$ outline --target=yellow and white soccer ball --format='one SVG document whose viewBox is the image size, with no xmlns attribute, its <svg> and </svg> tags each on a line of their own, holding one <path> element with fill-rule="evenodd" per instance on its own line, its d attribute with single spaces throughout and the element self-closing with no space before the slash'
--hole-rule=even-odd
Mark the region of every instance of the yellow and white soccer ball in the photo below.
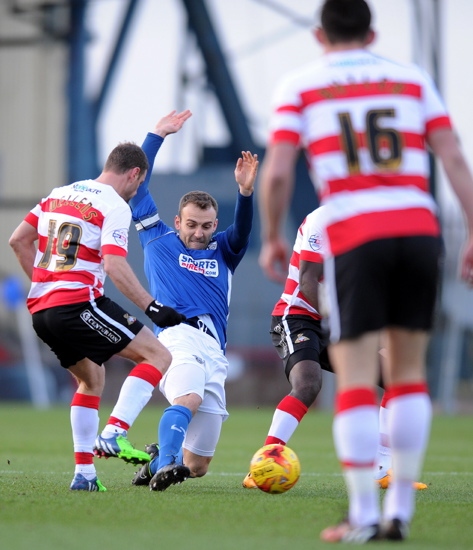
<svg viewBox="0 0 473 550">
<path fill-rule="evenodd" d="M 250 473 L 258 488 L 263 491 L 272 494 L 284 493 L 293 487 L 297 482 L 300 476 L 301 469 L 299 459 L 294 451 L 288 447 L 280 444 L 271 444 L 264 446 L 257 451 L 251 460 L 250 467 Z"/>
</svg>

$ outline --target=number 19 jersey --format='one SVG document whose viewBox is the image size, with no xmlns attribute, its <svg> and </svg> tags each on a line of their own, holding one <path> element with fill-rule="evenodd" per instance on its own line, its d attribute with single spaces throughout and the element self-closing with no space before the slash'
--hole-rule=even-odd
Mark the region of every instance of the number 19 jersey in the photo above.
<svg viewBox="0 0 473 550">
<path fill-rule="evenodd" d="M 38 247 L 35 258 L 31 288 L 27 298 L 27 306 L 31 313 L 51 307 L 89 301 L 104 294 L 103 285 L 106 277 L 103 266 L 103 255 L 108 253 L 126 257 L 128 248 L 128 233 L 131 220 L 131 209 L 110 185 L 106 185 L 93 180 L 85 180 L 55 189 L 26 216 L 25 220 L 38 230 Z"/>
</svg>

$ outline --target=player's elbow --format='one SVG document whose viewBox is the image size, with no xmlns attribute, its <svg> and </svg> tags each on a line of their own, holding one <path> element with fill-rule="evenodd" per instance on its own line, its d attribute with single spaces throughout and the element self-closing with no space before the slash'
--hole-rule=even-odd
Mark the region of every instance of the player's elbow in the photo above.
<svg viewBox="0 0 473 550">
<path fill-rule="evenodd" d="M 302 293 L 303 295 L 307 297 L 311 296 L 316 293 L 315 292 L 314 287 L 312 280 L 310 283 L 306 279 L 302 279 L 299 283 L 299 289 Z"/>
<path fill-rule="evenodd" d="M 429 144 L 433 152 L 441 161 L 443 166 L 447 173 L 453 173 L 457 171 L 463 171 L 466 165 L 466 161 L 462 151 L 457 137 L 451 129 L 441 129 L 432 133 L 432 134 L 429 138 Z"/>
<path fill-rule="evenodd" d="M 107 276 L 112 277 L 112 279 L 115 271 L 115 269 L 114 262 L 109 255 L 108 255 L 104 257 L 104 261 L 103 266 L 104 264 L 104 270 Z"/>
<path fill-rule="evenodd" d="M 15 236 L 15 234 L 12 234 L 9 239 L 8 243 L 11 248 L 15 251 L 16 251 L 19 245 L 18 240 Z"/>
<path fill-rule="evenodd" d="M 113 275 L 119 270 L 120 264 L 123 259 L 119 256 L 111 254 L 106 254 L 103 258 L 103 262 L 104 270 L 107 275 L 113 279 Z"/>
<path fill-rule="evenodd" d="M 31 225 L 24 220 L 14 231 L 11 236 L 9 240 L 9 244 L 16 253 L 16 251 L 29 248 L 34 245 L 35 242 L 38 238 L 38 234 L 36 228 Z"/>
<path fill-rule="evenodd" d="M 129 286 L 130 282 L 130 277 L 133 277 L 133 273 L 125 257 L 123 256 L 112 254 L 105 254 L 103 258 L 103 268 L 106 274 L 119 289 L 123 292 L 121 285 Z"/>
<path fill-rule="evenodd" d="M 20 252 L 30 244 L 29 240 L 27 241 L 26 237 L 19 232 L 20 231 L 15 231 L 10 237 L 8 242 L 10 246 L 17 255 Z"/>
<path fill-rule="evenodd" d="M 446 173 L 450 179 L 454 179 L 456 177 L 454 176 L 461 177 L 470 170 L 463 154 L 459 148 L 454 149 L 449 151 L 448 154 L 444 155 L 441 160 Z"/>
</svg>

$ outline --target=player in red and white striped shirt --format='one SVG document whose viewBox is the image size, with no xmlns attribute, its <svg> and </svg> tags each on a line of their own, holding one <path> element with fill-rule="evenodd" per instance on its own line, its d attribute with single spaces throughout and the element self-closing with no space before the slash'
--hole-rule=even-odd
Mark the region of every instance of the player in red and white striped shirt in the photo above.
<svg viewBox="0 0 473 550">
<path fill-rule="evenodd" d="M 271 325 L 271 335 L 273 343 L 283 363 L 285 374 L 291 386 L 291 393 L 283 397 L 276 407 L 264 445 L 276 443 L 286 445 L 301 421 L 315 401 L 322 388 L 322 369 L 334 373 L 327 352 L 328 337 L 326 328 L 322 324 L 322 315 L 327 316 L 326 306 L 323 302 L 322 280 L 323 266 L 323 217 L 324 207 L 320 207 L 308 215 L 298 228 L 289 265 L 288 274 L 283 291 L 272 312 Z M 387 401 L 383 394 L 379 410 L 379 437 L 378 454 L 374 476 L 381 488 L 386 489 L 391 481 L 391 453 L 386 433 L 388 420 Z M 256 484 L 249 473 L 242 482 L 243 488 L 256 488 Z M 420 491 L 426 489 L 428 485 L 416 481 L 413 486 Z M 378 385 L 384 390 L 383 382 L 379 380 Z"/>
<path fill-rule="evenodd" d="M 270 332 L 273 344 L 282 362 L 286 376 L 291 385 L 291 392 L 278 403 L 264 444 L 279 443 L 286 444 L 317 397 L 322 387 L 322 369 L 333 372 L 329 362 L 326 349 L 328 342 L 327 332 L 322 326 L 322 317 L 318 310 L 317 286 L 323 270 L 322 241 L 322 231 L 323 225 L 319 222 L 324 208 L 319 208 L 308 215 L 298 229 L 289 266 L 287 277 L 282 295 L 274 307 L 272 312 Z M 312 262 L 319 275 L 313 279 L 315 287 L 311 294 L 316 296 L 310 302 L 300 289 L 299 278 L 300 261 Z M 243 488 L 253 488 L 257 487 L 249 473 L 243 480 Z"/>
<path fill-rule="evenodd" d="M 27 301 L 36 333 L 55 353 L 61 365 L 71 373 L 79 385 L 71 403 L 71 422 L 76 467 L 70 490 L 106 491 L 97 476 L 93 460 L 99 421 L 98 411 L 105 380 L 104 362 L 117 353 L 136 363 L 123 385 L 109 424 L 114 426 L 101 441 L 100 455 L 118 457 L 135 464 L 149 461 L 149 455 L 134 448 L 126 437 L 127 431 L 150 398 L 154 389 L 171 363 L 171 354 L 156 338 L 149 328 L 104 295 L 103 283 L 107 274 L 121 292 L 137 305 L 159 326 L 173 326 L 186 318 L 173 309 L 158 303 L 142 286 L 126 260 L 131 211 L 127 203 L 134 195 L 147 174 L 148 162 L 142 148 L 132 143 L 122 143 L 111 152 L 98 179 L 77 182 L 55 189 L 28 214 L 11 236 L 10 243 L 23 269 L 32 282 Z M 179 127 L 183 124 L 178 115 L 168 124 Z"/>
<path fill-rule="evenodd" d="M 373 40 L 370 9 L 364 0 L 325 0 L 321 10 L 321 27 L 314 32 L 325 52 L 320 60 L 285 77 L 276 95 L 270 142 L 263 165 L 259 196 L 263 243 L 259 262 L 269 276 L 276 277 L 275 265 L 286 263 L 286 249 L 279 230 L 292 192 L 295 164 L 300 148 L 305 149 L 321 203 L 327 207 L 324 234 L 328 242 L 324 266 L 330 313 L 330 356 L 336 372 L 338 388 L 333 438 L 346 481 L 349 494 L 349 519 L 322 532 L 322 540 L 362 542 L 381 537 L 398 540 L 405 538 L 415 508 L 412 484 L 420 472 L 430 430 L 431 405 L 426 386 L 425 355 L 434 311 L 441 246 L 436 206 L 429 192 L 429 162 L 427 144 L 440 159 L 464 210 L 469 233 L 461 264 L 462 278 L 473 284 L 473 179 L 453 133 L 449 116 L 430 78 L 416 67 L 403 65 L 375 56 L 365 49 Z M 378 347 L 380 332 L 387 346 L 386 377 L 391 421 L 389 433 L 393 457 L 393 477 L 381 513 L 378 496 L 372 477 L 378 435 L 375 389 L 378 366 Z"/>
</svg>

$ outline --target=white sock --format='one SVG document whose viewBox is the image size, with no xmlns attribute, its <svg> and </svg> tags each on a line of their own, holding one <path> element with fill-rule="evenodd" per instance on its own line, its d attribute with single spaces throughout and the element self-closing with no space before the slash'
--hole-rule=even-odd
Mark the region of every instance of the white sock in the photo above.
<svg viewBox="0 0 473 550">
<path fill-rule="evenodd" d="M 111 424 L 107 424 L 104 428 L 101 433 L 101 436 L 106 439 L 108 439 L 118 434 L 119 435 L 126 436 L 128 431 L 124 429 Z"/>
<path fill-rule="evenodd" d="M 334 440 L 338 458 L 342 466 L 349 494 L 349 518 L 350 524 L 357 527 L 371 525 L 379 522 L 380 517 L 379 496 L 378 488 L 373 478 L 373 474 L 378 438 L 378 413 L 376 407 L 367 405 L 345 409 L 335 415 L 333 427 Z"/>
<path fill-rule="evenodd" d="M 384 515 L 385 519 L 397 518 L 407 522 L 411 520 L 415 507 L 415 490 L 412 483 L 420 477 L 422 467 L 429 436 L 432 412 L 431 402 L 427 393 L 410 393 L 393 397 L 389 402 L 390 417 L 389 422 L 389 431 L 392 454 L 393 475 L 392 480 L 384 501 Z"/>
<path fill-rule="evenodd" d="M 98 409 L 72 405 L 70 411 L 70 416 L 73 438 L 74 452 L 78 452 L 93 453 L 93 448 L 96 436 L 97 436 L 99 425 Z"/>
<path fill-rule="evenodd" d="M 75 466 L 75 474 L 81 473 L 86 479 L 90 481 L 96 477 L 96 470 L 94 465 L 92 464 L 80 464 Z"/>
<path fill-rule="evenodd" d="M 287 412 L 279 409 L 276 409 L 274 413 L 271 425 L 268 432 L 268 436 L 276 438 L 287 443 L 299 424 L 299 422 L 294 416 Z"/>
<path fill-rule="evenodd" d="M 142 410 L 150 400 L 154 389 L 154 386 L 145 380 L 134 376 L 128 376 L 123 384 L 116 404 L 110 416 L 120 419 L 130 426 L 132 425 Z M 114 426 L 116 429 L 115 433 L 121 429 L 117 426 Z M 110 426 L 106 429 L 111 429 Z"/>
</svg>

